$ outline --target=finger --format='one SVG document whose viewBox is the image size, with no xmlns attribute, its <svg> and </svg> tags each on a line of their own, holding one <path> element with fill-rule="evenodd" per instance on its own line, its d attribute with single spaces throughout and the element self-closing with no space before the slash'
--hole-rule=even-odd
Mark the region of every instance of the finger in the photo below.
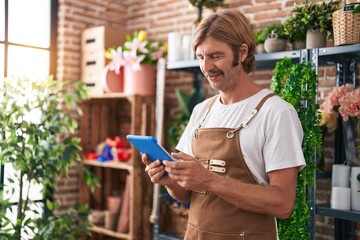
<svg viewBox="0 0 360 240">
<path fill-rule="evenodd" d="M 153 169 L 155 169 L 161 167 L 162 170 L 164 167 L 161 163 L 160 160 L 157 160 L 153 162 L 147 165 L 146 164 L 145 171 L 148 172 Z"/>
<path fill-rule="evenodd" d="M 191 156 L 182 152 L 177 152 L 179 153 L 172 152 L 171 154 L 174 158 L 186 161 L 194 160 L 194 157 Z"/>
<path fill-rule="evenodd" d="M 163 168 L 162 170 L 156 173 L 152 176 L 150 176 L 150 180 L 154 183 L 160 183 L 161 179 L 164 175 L 165 171 Z"/>
<path fill-rule="evenodd" d="M 145 165 L 149 165 L 150 163 L 150 162 L 147 155 L 146 154 L 142 154 L 141 159 L 142 157 L 142 161 Z"/>
</svg>

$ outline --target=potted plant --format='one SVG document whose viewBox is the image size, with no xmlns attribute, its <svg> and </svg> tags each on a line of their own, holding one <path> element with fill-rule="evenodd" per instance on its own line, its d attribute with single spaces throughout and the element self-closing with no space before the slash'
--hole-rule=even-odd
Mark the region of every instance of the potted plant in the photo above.
<svg viewBox="0 0 360 240">
<path fill-rule="evenodd" d="M 301 20 L 304 24 L 306 31 L 306 48 L 317 48 L 326 46 L 326 39 L 332 39 L 333 34 L 332 21 L 332 13 L 340 8 L 341 0 L 332 0 L 328 2 L 323 1 L 321 4 L 319 4 L 306 0 L 300 5 L 295 5 L 292 12 L 300 14 L 303 16 Z"/>
<path fill-rule="evenodd" d="M 299 11 L 298 12 L 298 8 L 294 8 L 292 11 L 292 15 L 285 20 L 284 24 L 285 28 L 285 31 L 292 45 L 292 49 L 295 50 L 304 49 L 306 46 L 306 28 L 304 22 L 301 20 L 305 17 L 304 16 L 303 12 Z"/>
<path fill-rule="evenodd" d="M 61 210 L 61 203 L 51 199 L 51 193 L 56 189 L 55 178 L 66 176 L 70 167 L 77 166 L 76 163 L 80 160 L 79 149 L 79 139 L 73 135 L 77 128 L 77 122 L 73 117 L 80 112 L 79 102 L 87 96 L 86 86 L 80 82 L 57 81 L 50 77 L 43 80 L 33 80 L 25 78 L 7 78 L 1 91 L 0 106 L 1 110 L 0 115 L 0 158 L 3 164 L 11 165 L 16 171 L 13 175 L 6 177 L 7 184 L 1 187 L 0 210 L 1 227 L 0 235 L 6 239 L 28 239 L 29 235 L 33 239 L 60 239 L 65 238 L 74 239 L 85 234 L 89 234 L 87 218 L 89 211 L 86 206 L 77 205 L 65 210 Z M 41 193 L 46 202 L 35 202 L 29 195 L 33 190 L 34 184 L 40 185 L 42 189 Z M 86 178 L 86 182 L 98 185 L 97 181 L 88 174 Z M 16 220 L 8 215 L 16 209 Z M 39 213 L 39 209 L 44 209 L 44 214 Z M 16 188 L 20 194 L 14 196 Z M 15 207 L 13 201 L 18 202 Z"/>
<path fill-rule="evenodd" d="M 109 64 L 109 70 L 113 71 L 117 74 L 119 74 L 122 68 L 124 71 L 124 90 L 125 94 L 130 95 L 138 94 L 139 95 L 146 95 L 150 96 L 155 94 L 156 66 L 157 62 L 160 58 L 164 57 L 166 53 L 164 44 L 159 40 L 152 42 L 147 39 L 147 32 L 142 30 L 143 31 L 135 31 L 133 35 L 134 36 L 126 35 L 126 41 L 123 46 L 118 46 L 107 49 L 104 56 L 112 61 Z"/>
<path fill-rule="evenodd" d="M 284 25 L 281 23 L 275 23 L 267 27 L 268 34 L 264 44 L 265 51 L 268 53 L 274 52 L 283 51 L 286 49 L 286 41 L 288 37 L 285 31 Z"/>
<path fill-rule="evenodd" d="M 256 53 L 260 54 L 262 53 L 266 53 L 264 46 L 264 43 L 268 36 L 269 32 L 268 33 L 268 28 L 265 27 L 255 32 L 255 37 L 256 49 Z"/>
</svg>

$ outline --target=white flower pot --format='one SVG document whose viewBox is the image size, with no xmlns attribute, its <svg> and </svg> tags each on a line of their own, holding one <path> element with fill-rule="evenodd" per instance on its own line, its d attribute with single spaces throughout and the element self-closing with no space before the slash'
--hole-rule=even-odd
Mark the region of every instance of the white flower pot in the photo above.
<svg viewBox="0 0 360 240">
<path fill-rule="evenodd" d="M 341 187 L 348 188 L 350 184 L 350 166 L 341 164 L 333 164 L 332 169 L 332 187 Z"/>
<path fill-rule="evenodd" d="M 331 208 L 341 210 L 350 210 L 351 196 L 351 190 L 350 188 L 340 187 L 333 187 L 331 191 L 331 201 L 330 199 Z"/>
</svg>

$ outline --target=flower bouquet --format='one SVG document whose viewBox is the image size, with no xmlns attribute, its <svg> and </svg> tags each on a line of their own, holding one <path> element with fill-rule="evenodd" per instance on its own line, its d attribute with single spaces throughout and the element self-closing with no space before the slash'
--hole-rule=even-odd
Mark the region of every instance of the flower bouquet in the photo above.
<svg viewBox="0 0 360 240">
<path fill-rule="evenodd" d="M 120 68 L 126 66 L 131 66 L 133 70 L 140 70 L 140 64 L 145 64 L 156 65 L 158 59 L 166 55 L 166 46 L 159 40 L 153 42 L 147 41 L 147 32 L 142 30 L 143 31 L 135 31 L 132 38 L 129 34 L 126 37 L 126 41 L 123 46 L 113 47 L 106 50 L 105 54 L 105 58 L 111 60 L 110 65 L 110 70 L 115 71 L 118 75 L 120 72 Z"/>
<path fill-rule="evenodd" d="M 322 126 L 326 127 L 327 131 L 330 133 L 336 130 L 338 123 L 337 121 L 340 116 L 343 124 L 344 145 L 345 147 L 346 163 L 349 165 L 354 165 L 352 164 L 360 165 L 357 159 L 356 152 L 356 148 L 359 149 L 360 145 L 355 148 L 356 134 L 359 135 L 360 125 L 360 88 L 355 88 L 350 84 L 346 84 L 332 90 L 327 96 L 322 104 L 321 103 L 320 109 L 322 118 L 320 124 Z"/>
<path fill-rule="evenodd" d="M 355 88 L 355 90 L 351 84 L 346 84 L 332 90 L 327 96 L 324 101 L 320 106 L 320 110 L 322 114 L 321 125 L 326 127 L 329 133 L 335 131 L 337 127 L 337 120 L 340 115 L 342 120 L 346 122 L 350 117 L 358 121 L 360 117 L 360 88 Z"/>
<path fill-rule="evenodd" d="M 129 34 L 126 37 L 126 42 L 121 46 L 114 47 L 110 48 L 105 51 L 105 58 L 112 60 L 106 67 L 105 73 L 108 71 L 117 74 L 123 83 L 123 92 L 128 95 L 155 95 L 156 75 L 156 65 L 158 60 L 166 55 L 166 46 L 160 41 L 151 42 L 147 39 L 147 35 L 146 31 L 135 31 L 132 38 Z"/>
</svg>

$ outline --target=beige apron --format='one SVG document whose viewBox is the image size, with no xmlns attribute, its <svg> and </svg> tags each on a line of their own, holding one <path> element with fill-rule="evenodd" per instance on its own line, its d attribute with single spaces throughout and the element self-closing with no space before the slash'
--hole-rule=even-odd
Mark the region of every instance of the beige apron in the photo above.
<svg viewBox="0 0 360 240">
<path fill-rule="evenodd" d="M 255 240 L 273 240 L 277 239 L 276 228 L 276 224 L 274 216 L 250 212 L 239 208 L 224 200 L 212 193 L 204 191 L 193 191 L 191 197 L 188 225 L 184 240 L 236 240 L 240 239 Z M 217 97 L 215 97 L 198 127 L 195 131 L 192 146 L 194 155 L 208 170 L 224 176 L 230 177 L 249 184 L 257 184 L 252 174 L 244 161 L 240 146 L 239 137 L 239 132 L 251 119 L 261 107 L 265 100 L 275 94 L 269 94 L 263 98 L 253 111 L 246 117 L 239 127 L 234 129 L 226 128 L 200 128 Z"/>
</svg>

